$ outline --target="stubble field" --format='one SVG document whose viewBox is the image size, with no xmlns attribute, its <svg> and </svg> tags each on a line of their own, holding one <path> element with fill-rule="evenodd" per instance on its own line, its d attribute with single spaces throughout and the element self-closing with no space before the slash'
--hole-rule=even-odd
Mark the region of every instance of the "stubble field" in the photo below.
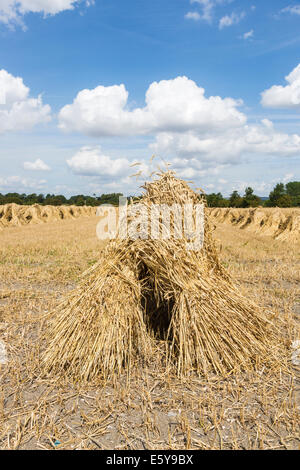
<svg viewBox="0 0 300 470">
<path fill-rule="evenodd" d="M 108 382 L 87 386 L 42 376 L 40 370 L 40 355 L 43 348 L 43 333 L 48 314 L 55 308 L 66 293 L 75 287 L 82 273 L 96 262 L 103 243 L 96 238 L 97 216 L 51 222 L 47 224 L 6 228 L 0 232 L 0 341 L 7 347 L 8 363 L 0 365 L 0 449 L 300 449 L 300 385 L 299 368 L 289 361 L 289 368 L 275 371 L 263 369 L 257 372 L 222 377 L 212 376 L 208 379 L 192 377 L 181 381 L 154 369 L 134 370 L 130 379 L 125 376 Z M 299 337 L 300 309 L 300 243 L 289 240 L 275 240 L 269 236 L 238 229 L 230 224 L 217 223 L 215 237 L 219 240 L 221 260 L 240 285 L 241 292 L 259 305 L 271 309 L 278 321 L 282 321 L 285 327 L 283 339 L 289 347 Z"/>
</svg>

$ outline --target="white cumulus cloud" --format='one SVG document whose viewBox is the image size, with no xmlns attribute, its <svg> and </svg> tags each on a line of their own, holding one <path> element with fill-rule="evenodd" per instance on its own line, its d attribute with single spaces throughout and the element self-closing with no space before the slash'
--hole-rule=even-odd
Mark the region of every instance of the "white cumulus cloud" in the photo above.
<svg viewBox="0 0 300 470">
<path fill-rule="evenodd" d="M 261 102 L 264 107 L 273 108 L 300 108 L 300 63 L 289 75 L 285 77 L 288 84 L 286 86 L 276 85 L 273 86 L 262 93 L 262 98 Z"/>
<path fill-rule="evenodd" d="M 281 13 L 288 13 L 296 15 L 300 15 L 300 4 L 296 4 L 298 5 L 291 5 L 286 7 L 281 10 Z"/>
<path fill-rule="evenodd" d="M 293 157 L 300 154 L 300 135 L 278 132 L 270 119 L 263 119 L 256 125 L 247 123 L 247 116 L 237 108 L 242 102 L 229 98 L 222 98 L 218 96 L 206 97 L 204 89 L 200 87 L 193 81 L 185 77 L 178 77 L 175 79 L 152 83 L 146 92 L 145 107 L 131 109 L 128 103 L 128 93 L 124 85 L 117 85 L 109 87 L 100 86 L 92 90 L 83 90 L 77 95 L 72 104 L 65 106 L 59 114 L 60 128 L 66 131 L 74 131 L 93 136 L 135 136 L 150 135 L 155 137 L 149 146 L 150 150 L 160 157 L 166 158 L 181 175 L 190 178 L 203 175 L 208 171 L 216 170 L 228 165 L 237 164 L 252 155 L 261 156 Z M 125 158 L 114 159 L 98 149 L 84 147 L 67 162 L 69 166 L 76 174 L 111 176 L 119 174 L 126 177 L 130 174 L 124 169 L 129 167 L 130 161 Z M 143 162 L 144 167 L 148 166 Z"/>
<path fill-rule="evenodd" d="M 185 133 L 162 133 L 157 136 L 155 141 L 151 146 L 151 151 L 167 158 L 168 155 L 176 155 L 191 162 L 198 161 L 198 170 L 213 167 L 218 165 L 239 164 L 245 155 L 262 155 L 281 156 L 286 157 L 299 155 L 300 151 L 300 137 L 297 133 L 291 135 L 278 132 L 274 129 L 273 124 L 268 120 L 263 120 L 260 125 L 244 125 L 239 128 L 228 129 L 218 133 L 214 132 L 208 132 L 202 135 L 192 131 Z"/>
<path fill-rule="evenodd" d="M 114 159 L 110 156 L 103 154 L 103 153 L 100 147 L 82 147 L 73 157 L 67 160 L 67 163 L 70 169 L 76 174 L 87 176 L 123 176 L 130 171 L 130 166 L 131 162 L 125 158 L 120 158 Z"/>
<path fill-rule="evenodd" d="M 212 23 L 214 15 L 214 11 L 216 6 L 228 3 L 230 3 L 234 0 L 190 0 L 191 5 L 192 4 L 198 4 L 201 8 L 201 14 L 199 14 L 199 19 L 200 19 L 209 23 Z"/>
<path fill-rule="evenodd" d="M 0 134 L 10 131 L 28 130 L 37 124 L 49 121 L 51 109 L 49 105 L 43 105 L 41 94 L 36 98 L 30 97 L 30 91 L 28 87 L 24 85 L 22 78 L 13 76 L 3 69 L 4 70 L 0 70 Z"/>
<path fill-rule="evenodd" d="M 243 39 L 247 40 L 248 39 L 252 38 L 254 34 L 254 30 L 253 29 L 251 30 L 250 31 L 243 34 Z"/>
<path fill-rule="evenodd" d="M 0 177 L 0 190 L 4 189 L 8 191 L 16 191 L 20 192 L 20 190 L 44 190 L 47 181 L 43 179 L 39 180 L 24 178 L 20 176 L 10 176 L 6 177 Z"/>
<path fill-rule="evenodd" d="M 136 187 L 141 179 L 147 179 L 152 172 L 157 170 L 157 164 L 164 166 L 164 163 L 159 158 L 151 163 L 150 160 L 130 160 L 126 158 L 115 158 L 102 152 L 101 147 L 83 147 L 77 151 L 73 157 L 67 160 L 67 164 L 74 174 L 89 177 L 94 177 L 94 181 L 101 181 L 101 185 L 109 186 L 120 187 L 120 183 L 125 186 Z M 205 175 L 213 169 L 211 168 L 203 167 L 203 163 L 199 159 L 190 157 L 189 158 L 179 157 L 174 157 L 168 158 L 168 162 L 180 177 L 187 178 L 191 178 Z M 213 171 L 216 171 L 214 166 Z"/>
<path fill-rule="evenodd" d="M 219 24 L 219 29 L 224 29 L 222 28 L 233 26 L 231 25 L 237 24 L 246 16 L 245 12 L 237 13 L 233 12 L 229 15 L 226 15 L 220 19 Z"/>
<path fill-rule="evenodd" d="M 67 10 L 71 10 L 82 1 L 80 0 L 0 0 L 0 21 L 10 26 L 16 24 L 24 24 L 22 19 L 24 15 L 30 12 L 39 13 L 46 15 L 54 15 L 63 11 Z M 86 2 L 86 6 L 89 6 L 93 4 L 93 2 Z"/>
<path fill-rule="evenodd" d="M 201 19 L 201 15 L 197 12 L 188 12 L 185 16 L 186 19 L 191 19 L 197 21 L 199 21 Z"/>
<path fill-rule="evenodd" d="M 83 90 L 77 95 L 72 104 L 64 106 L 59 114 L 59 125 L 62 130 L 79 132 L 93 136 L 147 135 L 165 131 L 182 132 L 194 129 L 202 132 L 209 129 L 221 129 L 242 125 L 246 120 L 245 115 L 237 109 L 243 102 L 229 98 L 222 98 L 218 96 L 205 97 L 205 90 L 186 77 L 178 77 L 172 80 L 166 80 L 152 83 L 146 93 L 146 107 L 130 109 L 128 105 L 128 92 L 123 84 L 106 87 L 100 86 L 92 90 Z"/>
<path fill-rule="evenodd" d="M 49 171 L 50 169 L 50 168 L 44 161 L 40 159 L 37 159 L 33 162 L 24 162 L 23 166 L 25 170 L 34 171 Z"/>
<path fill-rule="evenodd" d="M 201 14 L 199 19 L 201 19 L 205 21 L 210 22 L 212 21 L 213 13 L 214 8 L 217 2 L 218 4 L 219 0 L 191 0 L 191 3 L 197 3 L 201 5 L 202 9 L 202 14 Z"/>
</svg>

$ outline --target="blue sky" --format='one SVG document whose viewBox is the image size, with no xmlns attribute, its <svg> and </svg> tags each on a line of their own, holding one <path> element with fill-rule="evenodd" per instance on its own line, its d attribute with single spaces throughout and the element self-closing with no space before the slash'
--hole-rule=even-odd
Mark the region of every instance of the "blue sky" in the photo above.
<svg viewBox="0 0 300 470">
<path fill-rule="evenodd" d="M 121 191 L 127 194 L 138 193 L 138 187 L 149 170 L 149 159 L 154 152 L 158 164 L 161 159 L 170 162 L 179 175 L 194 182 L 208 192 L 220 191 L 227 196 L 234 188 L 242 191 L 248 185 L 253 186 L 258 194 L 267 195 L 274 184 L 280 181 L 299 180 L 300 132 L 299 120 L 300 94 L 300 2 L 289 0 L 256 1 L 238 0 L 97 0 L 93 1 L 55 0 L 0 0 L 0 192 L 31 192 L 75 194 L 82 193 L 88 194 Z M 141 179 L 129 178 L 135 171 L 129 164 L 141 162 Z"/>
</svg>

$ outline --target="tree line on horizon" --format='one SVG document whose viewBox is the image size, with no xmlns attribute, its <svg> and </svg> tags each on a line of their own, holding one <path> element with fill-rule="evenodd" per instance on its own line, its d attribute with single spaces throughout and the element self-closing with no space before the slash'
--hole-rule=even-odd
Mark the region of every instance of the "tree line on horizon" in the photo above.
<svg viewBox="0 0 300 470">
<path fill-rule="evenodd" d="M 207 202 L 209 207 L 229 207 L 234 208 L 265 207 L 280 207 L 284 208 L 293 207 L 300 207 L 300 182 L 290 182 L 286 184 L 278 183 L 270 193 L 268 198 L 262 198 L 254 194 L 253 188 L 247 187 L 243 196 L 240 195 L 238 191 L 233 191 L 229 198 L 224 198 L 221 193 L 213 193 L 207 196 Z"/>
<path fill-rule="evenodd" d="M 255 195 L 253 188 L 249 187 L 246 188 L 244 195 L 240 195 L 238 191 L 233 191 L 229 198 L 225 198 L 221 193 L 214 193 L 206 195 L 208 207 L 227 207 L 240 208 L 257 207 L 261 206 L 266 207 L 300 207 L 300 182 L 290 182 L 286 184 L 278 183 L 270 193 L 267 199 Z M 0 193 L 0 205 L 15 203 L 21 205 L 32 205 L 34 204 L 60 206 L 61 205 L 91 206 L 95 207 L 104 204 L 108 204 L 119 205 L 119 197 L 124 195 L 121 193 L 102 194 L 101 196 L 92 195 L 94 196 L 78 195 L 67 198 L 63 195 L 47 194 L 48 195 L 34 193 L 30 194 L 8 193 L 4 195 Z"/>
</svg>

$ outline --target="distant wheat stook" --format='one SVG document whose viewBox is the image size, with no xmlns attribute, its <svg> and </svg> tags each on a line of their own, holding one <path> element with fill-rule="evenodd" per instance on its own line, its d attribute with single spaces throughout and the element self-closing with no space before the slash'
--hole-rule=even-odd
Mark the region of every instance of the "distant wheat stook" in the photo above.
<svg viewBox="0 0 300 470">
<path fill-rule="evenodd" d="M 11 202 L 10 204 L 0 205 L 0 231 L 6 228 L 35 224 L 40 224 L 57 221 L 65 219 L 74 219 L 85 216 L 91 216 L 96 214 L 96 208 L 85 206 L 54 206 L 48 205 L 44 206 L 37 204 L 30 206 L 20 205 Z"/>
<path fill-rule="evenodd" d="M 163 240 L 118 238 L 110 242 L 100 254 L 99 261 L 85 273 L 77 289 L 71 292 L 51 316 L 46 331 L 47 348 L 42 359 L 47 374 L 67 375 L 71 378 L 84 381 L 99 378 L 107 379 L 124 371 L 130 372 L 135 365 L 157 364 L 181 377 L 193 374 L 204 376 L 213 373 L 221 375 L 239 371 L 278 364 L 282 347 L 280 342 L 278 328 L 274 323 L 272 315 L 242 296 L 221 264 L 213 241 L 211 225 L 206 210 L 204 246 L 196 250 L 188 250 L 186 236 L 179 239 L 173 237 Z M 143 185 L 144 193 L 140 202 L 150 211 L 153 204 L 199 204 L 202 196 L 194 192 L 185 181 L 176 178 L 172 171 L 158 173 L 156 179 Z"/>
<path fill-rule="evenodd" d="M 231 225 L 240 229 L 252 232 L 258 235 L 266 235 L 278 240 L 286 240 L 290 242 L 300 243 L 300 213 L 298 208 L 250 208 L 246 209 L 228 208 L 215 208 L 210 210 L 210 215 L 212 219 L 218 223 L 222 223 Z"/>
</svg>

